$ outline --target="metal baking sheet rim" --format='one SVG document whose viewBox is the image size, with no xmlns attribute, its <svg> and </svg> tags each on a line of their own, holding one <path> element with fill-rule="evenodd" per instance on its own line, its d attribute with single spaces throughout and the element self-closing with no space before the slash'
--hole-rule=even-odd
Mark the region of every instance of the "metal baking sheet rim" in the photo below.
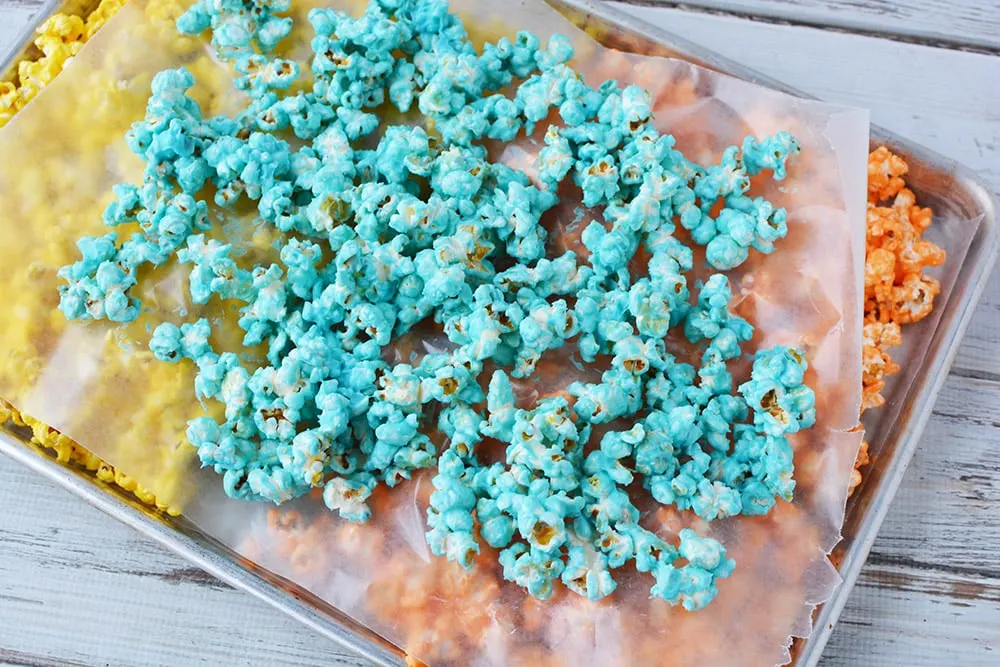
<svg viewBox="0 0 1000 667">
<path fill-rule="evenodd" d="M 338 618 L 336 609 L 320 610 L 324 604 L 286 590 L 275 575 L 255 572 L 237 561 L 220 546 L 213 547 L 207 535 L 193 535 L 142 508 L 88 474 L 63 466 L 9 433 L 0 431 L 0 452 L 44 476 L 105 513 L 140 532 L 228 584 L 258 598 L 342 646 L 380 665 L 405 665 L 405 654 L 387 640 L 355 624 L 348 617 Z M 977 260 L 968 270 L 973 274 L 966 290 L 958 296 L 958 306 L 941 336 L 950 342 L 928 370 L 932 380 L 921 385 L 913 400 L 910 419 L 902 421 L 899 442 L 880 485 L 871 491 L 873 498 L 839 569 L 843 582 L 830 599 L 819 607 L 813 623 L 813 630 L 795 661 L 796 667 L 815 667 L 861 570 L 930 415 L 931 409 L 942 387 L 966 329 L 1000 251 L 996 199 L 979 179 L 966 168 L 956 165 L 951 174 L 983 205 L 984 217 L 972 240 L 981 240 Z M 545 0 L 551 4 L 579 12 L 664 45 L 699 64 L 759 84 L 802 97 L 813 97 L 661 28 L 639 22 L 637 18 L 597 0 Z M 0 70 L 1 77 L 8 77 L 29 45 L 36 28 L 44 19 L 67 4 L 65 0 L 47 0 L 19 35 Z M 928 163 L 952 163 L 950 159 L 874 125 L 871 129 L 873 138 L 902 148 L 910 155 Z"/>
</svg>

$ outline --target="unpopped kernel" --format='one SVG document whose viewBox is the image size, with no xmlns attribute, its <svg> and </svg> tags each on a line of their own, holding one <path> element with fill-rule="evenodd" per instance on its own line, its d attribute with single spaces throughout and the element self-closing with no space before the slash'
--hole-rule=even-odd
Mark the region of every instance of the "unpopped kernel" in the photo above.
<svg viewBox="0 0 1000 667">
<path fill-rule="evenodd" d="M 195 82 L 186 69 L 167 70 L 155 76 L 145 118 L 127 134 L 128 147 L 146 162 L 142 185 L 118 185 L 105 224 L 139 229 L 131 235 L 80 239 L 81 260 L 63 269 L 60 308 L 70 319 L 136 320 L 143 305 L 131 293 L 140 270 L 176 261 L 189 267 L 192 301 L 236 300 L 245 347 L 262 346 L 267 364 L 212 347 L 209 321 L 158 325 L 149 347 L 160 360 L 195 364 L 197 397 L 224 403 L 225 421 L 197 417 L 186 431 L 204 466 L 214 467 L 231 497 L 280 503 L 322 487 L 325 504 L 352 522 L 370 518 L 368 500 L 378 485 L 394 486 L 420 469 L 435 467 L 426 538 L 433 552 L 471 568 L 483 541 L 499 551 L 504 576 L 544 600 L 558 583 L 595 601 L 615 591 L 613 571 L 629 563 L 656 579 L 650 594 L 693 611 L 709 603 L 734 566 L 720 543 L 683 529 L 675 546 L 643 527 L 629 488 L 637 474 L 657 502 L 692 510 L 705 519 L 766 513 L 778 498 L 792 499 L 792 451 L 785 435 L 812 426 L 816 411 L 802 353 L 782 347 L 757 352 L 749 380 L 735 389 L 726 363 L 738 358 L 754 329 L 727 308 L 732 295 L 724 273 L 689 285 L 695 255 L 682 238 L 704 247 L 707 263 L 720 272 L 740 266 L 753 250 L 769 254 L 786 232 L 785 211 L 749 194 L 750 178 L 767 169 L 779 181 L 799 144 L 787 133 L 745 140 L 709 168 L 692 163 L 653 127 L 649 92 L 610 81 L 592 89 L 571 66 L 570 41 L 556 34 L 545 46 L 529 32 L 476 49 L 444 0 L 375 0 L 360 19 L 329 10 L 312 10 L 312 86 L 306 93 L 292 85 L 300 76 L 298 64 L 266 55 L 293 26 L 281 14 L 288 2 L 199 3 L 177 22 L 183 33 L 210 30 L 219 57 L 231 62 L 249 102 L 238 116 L 206 118 L 188 92 Z M 519 406 L 509 377 L 530 377 L 544 354 L 575 345 L 582 361 L 601 365 L 600 382 L 573 382 L 566 394 Z M 235 246 L 213 237 L 213 210 L 255 205 L 259 220 L 287 234 L 277 243 L 278 261 L 241 267 Z M 560 187 L 576 187 L 584 205 L 601 211 L 583 232 L 586 262 L 569 252 L 548 258 L 544 215 L 556 204 Z M 492 144 L 538 131 L 546 142 L 536 165 L 537 181 L 492 159 Z M 393 365 L 384 359 L 398 337 L 430 321 L 446 334 L 450 347 Z M 703 353 L 698 369 L 666 352 L 663 338 L 675 326 Z M 640 249 L 650 258 L 644 272 L 629 265 Z M 407 124 L 386 123 L 388 107 Z"/>
</svg>

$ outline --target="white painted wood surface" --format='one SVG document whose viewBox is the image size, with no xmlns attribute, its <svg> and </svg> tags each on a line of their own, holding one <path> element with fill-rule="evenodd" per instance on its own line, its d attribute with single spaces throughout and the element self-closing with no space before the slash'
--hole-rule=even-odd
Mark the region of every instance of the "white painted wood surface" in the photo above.
<svg viewBox="0 0 1000 667">
<path fill-rule="evenodd" d="M 362 665 L 366 664 L 240 592 L 228 588 L 46 482 L 0 458 L 0 665 Z M 824 658 L 823 667 L 858 665 L 1000 665 L 1000 306 L 1000 274 L 994 274 L 925 435 Z M 780 0 L 704 0 L 737 13 L 719 15 L 668 8 L 633 7 L 629 10 L 827 100 L 871 107 L 875 122 L 926 144 L 982 172 L 1000 192 L 1000 56 L 802 26 L 812 23 L 913 38 L 929 37 L 945 45 L 999 45 L 1000 8 L 994 0 L 963 0 L 946 4 L 935 0 L 810 0 L 793 4 Z M 14 23 L 25 21 L 32 0 L 0 0 L 0 53 Z M 776 16 L 800 25 L 775 24 Z M 749 20 L 757 13 L 769 20 Z"/>
<path fill-rule="evenodd" d="M 948 48 L 974 49 L 997 53 L 1000 49 L 1000 13 L 995 0 L 626 0 L 635 4 L 661 8 L 679 8 L 814 27 L 833 28 L 905 41 L 928 42 Z"/>
</svg>

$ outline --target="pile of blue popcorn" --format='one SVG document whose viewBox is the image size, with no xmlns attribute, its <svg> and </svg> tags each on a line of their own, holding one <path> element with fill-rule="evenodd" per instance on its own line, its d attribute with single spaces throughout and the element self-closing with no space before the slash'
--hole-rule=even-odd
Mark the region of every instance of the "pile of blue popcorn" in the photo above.
<svg viewBox="0 0 1000 667">
<path fill-rule="evenodd" d="M 351 522 L 370 519 L 368 500 L 378 485 L 395 486 L 421 469 L 437 467 L 426 520 L 431 551 L 471 568 L 484 543 L 498 551 L 504 577 L 541 599 L 551 596 L 556 581 L 595 601 L 615 591 L 613 571 L 629 563 L 655 580 L 650 594 L 694 611 L 710 602 L 735 565 L 719 542 L 682 529 L 676 546 L 640 525 L 640 494 L 706 519 L 762 515 L 794 491 L 792 447 L 786 437 L 815 423 L 815 394 L 804 384 L 805 356 L 782 346 L 756 352 L 749 380 L 736 388 L 726 363 L 740 358 L 754 327 L 728 309 L 733 294 L 724 272 L 689 285 L 697 244 L 715 271 L 740 267 L 752 250 L 769 254 L 787 231 L 784 210 L 749 194 L 750 178 L 768 169 L 778 181 L 799 144 L 788 134 L 746 139 L 708 168 L 692 163 L 654 125 L 649 91 L 610 80 L 594 89 L 569 64 L 574 52 L 567 38 L 556 34 L 544 45 L 528 31 L 477 49 L 445 0 L 373 0 L 359 19 L 325 8 L 308 13 L 313 28 L 311 77 L 272 51 L 290 31 L 289 0 L 202 0 L 178 20 L 179 30 L 192 35 L 209 30 L 217 56 L 231 64 L 248 103 L 237 116 L 206 118 L 188 92 L 196 81 L 184 68 L 156 75 L 144 119 L 127 132 L 128 146 L 146 162 L 142 184 L 117 184 L 103 222 L 138 231 L 79 240 L 81 260 L 61 270 L 60 307 L 68 319 L 133 321 L 143 306 L 131 292 L 140 269 L 173 261 L 190 266 L 189 290 L 196 305 L 216 299 L 237 301 L 244 346 L 266 348 L 266 363 L 250 365 L 240 350 L 215 351 L 209 320 L 156 326 L 148 347 L 164 362 L 191 361 L 198 367 L 194 392 L 225 405 L 225 421 L 200 416 L 189 423 L 186 436 L 232 497 L 281 503 L 321 487 L 326 505 Z M 241 266 L 238 248 L 213 236 L 213 206 L 228 209 L 247 201 L 256 203 L 259 221 L 283 231 L 277 263 Z M 531 378 L 540 359 L 566 345 L 575 363 L 599 370 L 600 382 L 571 382 L 565 392 L 522 405 L 510 378 Z M 549 236 L 543 219 L 563 196 L 576 196 L 595 217 L 581 235 L 586 253 L 547 256 Z M 545 137 L 535 163 L 536 179 L 491 159 L 497 146 L 533 134 Z M 429 322 L 451 345 L 395 364 L 386 360 L 400 337 Z M 698 368 L 666 352 L 665 337 L 675 329 L 702 352 Z"/>
</svg>

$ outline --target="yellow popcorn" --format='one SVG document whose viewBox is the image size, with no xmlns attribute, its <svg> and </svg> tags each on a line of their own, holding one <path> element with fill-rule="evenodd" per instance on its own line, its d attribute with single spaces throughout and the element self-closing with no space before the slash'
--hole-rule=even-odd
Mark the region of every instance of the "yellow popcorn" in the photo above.
<svg viewBox="0 0 1000 667">
<path fill-rule="evenodd" d="M 88 39 L 114 15 L 128 0 L 104 0 L 87 16 L 84 36 L 84 40 Z"/>
<path fill-rule="evenodd" d="M 29 102 L 67 66 L 87 41 L 125 4 L 128 0 L 102 0 L 84 17 L 70 13 L 58 13 L 51 16 L 37 28 L 34 44 L 42 54 L 35 60 L 24 60 L 18 64 L 17 82 L 0 82 L 0 127 L 4 126 L 13 116 Z M 172 1 L 156 2 L 157 11 L 178 14 L 185 4 Z M 83 11 L 94 2 L 80 2 L 72 9 Z"/>
<path fill-rule="evenodd" d="M 73 216 L 48 206 L 47 198 L 52 189 L 86 191 L 87 178 L 95 178 L 97 170 L 82 168 L 76 171 L 53 174 L 51 182 L 35 183 L 27 173 L 21 179 L 22 207 L 34 220 L 44 217 L 52 232 L 34 239 L 32 254 L 39 258 L 26 273 L 9 276 L 7 305 L 22 313 L 18 326 L 0 329 L 0 370 L 9 376 L 22 378 L 26 384 L 33 384 L 43 370 L 45 359 L 51 356 L 65 325 L 55 309 L 59 299 L 51 288 L 58 267 L 72 260 L 72 249 L 64 240 L 75 237 L 99 220 L 106 202 L 80 196 L 73 207 Z M 31 428 L 33 444 L 53 452 L 57 461 L 90 470 L 99 479 L 132 494 L 141 502 L 173 516 L 179 515 L 179 489 L 194 452 L 180 441 L 175 448 L 156 449 L 159 457 L 137 472 L 155 488 L 156 494 L 54 428 L 21 413 L 0 398 L 0 423 Z M 61 73 L 90 38 L 125 4 L 127 0 L 103 0 L 87 15 L 83 2 L 70 10 L 80 11 L 85 17 L 67 13 L 54 14 L 39 26 L 34 44 L 42 54 L 37 59 L 19 62 L 16 82 L 0 82 L 0 128 Z M 111 104 L 108 93 L 126 87 L 138 90 L 148 89 L 149 77 L 137 76 L 126 81 L 113 79 L 104 72 L 80 72 L 87 84 L 77 102 L 83 108 L 98 108 L 104 121 L 99 128 L 87 125 L 69 115 L 53 142 L 69 137 L 83 145 L 102 149 L 109 157 L 127 164 L 135 159 L 124 146 L 106 146 L 108 132 L 122 133 L 135 118 L 143 116 L 140 95 L 134 105 Z M 141 387 L 128 387 L 145 395 L 147 408 L 131 420 L 128 432 L 114 434 L 115 441 L 135 444 L 135 449 L 144 450 L 150 438 L 162 437 L 165 429 L 187 421 L 191 406 L 174 401 L 190 384 L 189 376 L 159 371 L 163 364 L 150 364 Z M 75 415 L 76 420 L 102 421 L 99 406 L 123 388 L 116 378 L 122 370 L 109 363 L 95 385 L 93 410 Z M 159 0 L 145 4 L 146 16 L 153 19 L 144 29 L 162 32 L 188 5 L 176 0 Z M 203 57 L 191 69 L 216 89 L 221 72 Z M 170 48 L 180 54 L 200 48 L 194 40 L 180 39 Z M 115 458 L 130 462 L 128 451 Z M 121 58 L 121 54 L 107 53 L 106 58 Z M 105 345 L 119 345 L 118 340 L 107 340 Z"/>
</svg>

